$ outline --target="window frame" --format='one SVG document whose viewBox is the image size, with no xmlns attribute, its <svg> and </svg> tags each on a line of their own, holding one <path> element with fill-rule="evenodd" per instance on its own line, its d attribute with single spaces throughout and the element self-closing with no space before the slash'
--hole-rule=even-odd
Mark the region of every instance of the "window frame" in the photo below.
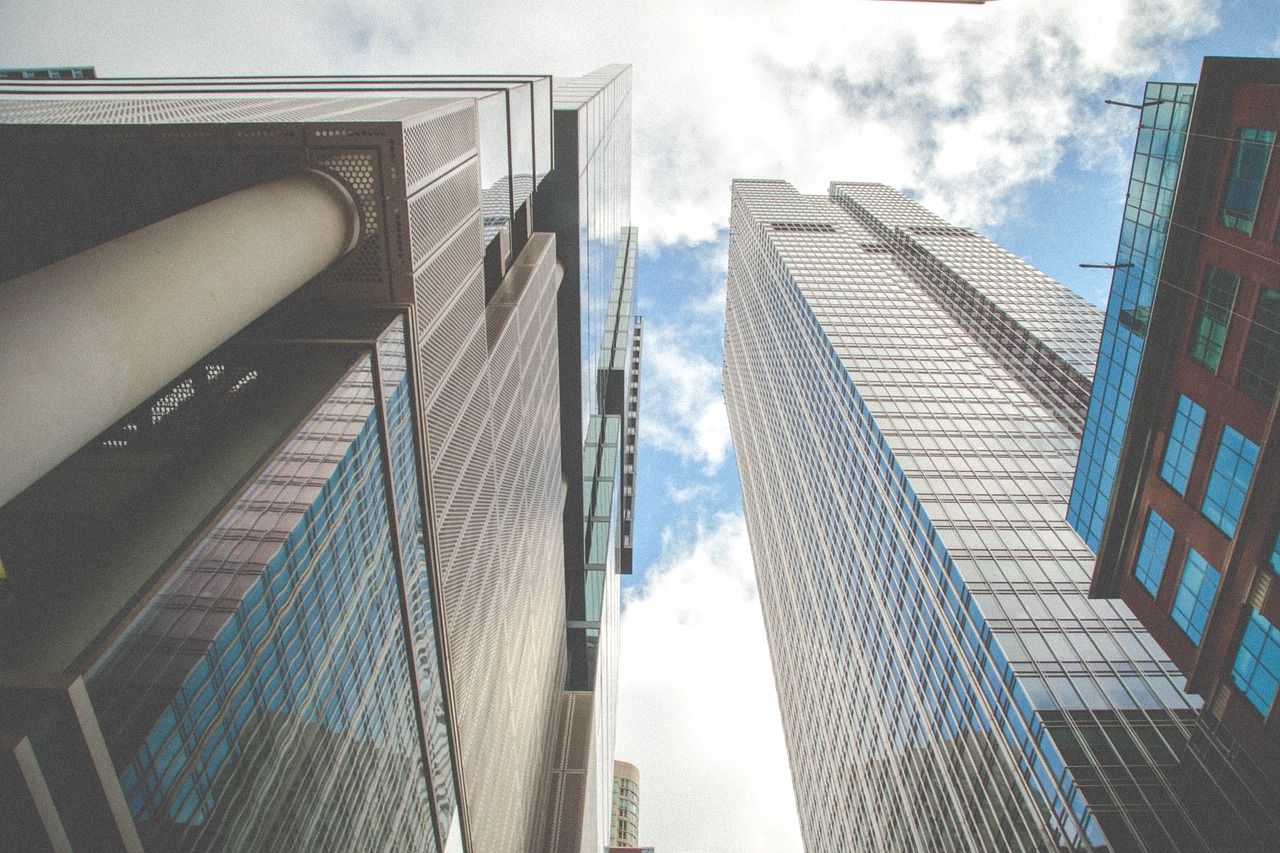
<svg viewBox="0 0 1280 853">
<path fill-rule="evenodd" d="M 1271 287 L 1261 286 L 1254 306 L 1235 384 L 1237 388 L 1265 405 L 1273 403 L 1280 384 L 1280 290 Z M 1262 371 L 1253 369 L 1252 363 L 1274 366 L 1274 376 L 1268 376 Z M 1259 314 L 1264 305 L 1264 300 L 1268 302 L 1267 319 L 1275 325 L 1265 325 L 1259 321 Z"/>
<path fill-rule="evenodd" d="M 1181 495 L 1185 496 L 1186 489 L 1195 460 L 1205 420 L 1205 409 L 1185 394 L 1180 394 L 1170 424 L 1168 436 L 1159 473 L 1160 478 Z"/>
<path fill-rule="evenodd" d="M 1197 305 L 1187 342 L 1187 358 L 1216 374 L 1220 366 L 1222 353 L 1231 327 L 1231 320 L 1239 294 L 1241 275 L 1214 264 L 1206 264 L 1197 298 Z M 1214 299 L 1218 291 L 1229 287 L 1229 297 L 1225 300 Z"/>
<path fill-rule="evenodd" d="M 1224 423 L 1205 492 L 1201 502 L 1201 513 L 1230 538 L 1234 537 L 1257 464 L 1260 447 L 1229 424 Z M 1236 460 L 1228 471 L 1219 465 L 1224 461 L 1223 450 L 1228 451 Z M 1248 475 L 1242 484 L 1238 478 L 1241 460 L 1249 463 Z M 1222 487 L 1226 489 L 1220 502 L 1217 496 Z M 1237 508 L 1232 506 L 1235 495 L 1239 496 Z M 1237 437 L 1239 441 L 1239 449 L 1233 446 Z M 1252 448 L 1251 453 L 1240 452 Z M 1222 523 L 1229 519 L 1229 526 Z M 1207 510 L 1214 509 L 1212 513 Z"/>
<path fill-rule="evenodd" d="M 1221 581 L 1221 573 L 1202 555 L 1194 548 L 1189 548 L 1183 567 L 1171 613 L 1174 622 L 1194 644 L 1199 645 L 1203 637 L 1203 632 Z"/>
<path fill-rule="evenodd" d="M 1241 126 L 1236 133 L 1217 222 L 1224 227 L 1251 236 L 1257 225 L 1257 213 L 1268 174 L 1275 141 L 1277 134 L 1275 130 Z M 1242 180 L 1241 169 L 1246 152 L 1252 149 L 1260 148 L 1265 144 L 1265 154 L 1255 188 L 1250 189 L 1252 196 L 1252 208 L 1245 219 L 1245 207 L 1230 208 L 1232 194 Z M 1265 138 L 1265 142 L 1259 138 L 1246 139 L 1246 134 L 1254 134 Z M 1255 183 L 1249 179 L 1249 184 Z"/>
</svg>

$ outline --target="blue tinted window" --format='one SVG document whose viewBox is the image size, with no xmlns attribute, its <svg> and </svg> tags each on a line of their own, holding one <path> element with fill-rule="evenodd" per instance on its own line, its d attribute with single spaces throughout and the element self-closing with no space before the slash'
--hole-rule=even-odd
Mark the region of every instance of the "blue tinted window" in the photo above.
<svg viewBox="0 0 1280 853">
<path fill-rule="evenodd" d="M 1197 645 L 1201 638 L 1209 610 L 1220 579 L 1219 573 L 1196 550 L 1190 549 L 1183 571 L 1172 611 L 1173 619 Z"/>
<path fill-rule="evenodd" d="M 1280 629 L 1273 625 L 1255 609 L 1251 611 L 1251 615 L 1232 669 L 1232 676 L 1236 685 L 1262 715 L 1267 715 L 1275 699 L 1280 681 Z"/>
<path fill-rule="evenodd" d="M 1269 161 L 1271 146 L 1275 138 L 1275 131 L 1246 128 L 1242 128 L 1238 137 L 1221 217 L 1221 224 L 1247 234 L 1252 232 L 1260 196 Z"/>
<path fill-rule="evenodd" d="M 1147 92 L 1148 106 L 1143 109 L 1116 258 L 1128 266 L 1118 267 L 1113 275 L 1106 318 L 1067 519 L 1093 549 L 1099 548 L 1114 482 L 1114 474 L 1130 412 L 1135 380 L 1141 360 L 1149 316 L 1165 243 L 1165 229 L 1179 172 L 1195 86 L 1178 84 L 1152 85 Z"/>
<path fill-rule="evenodd" d="M 1273 570 L 1279 574 L 1280 574 L 1280 537 L 1278 537 L 1272 552 L 1270 560 Z"/>
<path fill-rule="evenodd" d="M 1202 507 L 1202 513 L 1228 535 L 1233 537 L 1258 454 L 1258 446 L 1229 426 L 1225 426 Z"/>
<path fill-rule="evenodd" d="M 1181 494 L 1185 494 L 1186 485 L 1192 467 L 1205 413 L 1203 408 L 1185 396 L 1180 396 L 1170 430 L 1170 435 L 1160 476 Z"/>
<path fill-rule="evenodd" d="M 1156 595 L 1168 556 L 1173 534 L 1171 526 L 1153 510 L 1150 513 L 1140 550 L 1135 564 L 1134 575 L 1152 596 Z"/>
</svg>

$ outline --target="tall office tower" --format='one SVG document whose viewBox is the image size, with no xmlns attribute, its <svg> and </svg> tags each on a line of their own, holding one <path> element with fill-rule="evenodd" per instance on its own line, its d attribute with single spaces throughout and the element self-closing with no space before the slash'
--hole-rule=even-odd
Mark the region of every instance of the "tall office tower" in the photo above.
<svg viewBox="0 0 1280 853">
<path fill-rule="evenodd" d="M 835 183 L 826 197 L 803 196 L 783 181 L 736 181 L 733 196 L 726 316 L 724 384 L 803 834 L 807 850 L 1204 850 L 1242 841 L 1211 795 L 1218 788 L 1189 745 L 1200 702 L 1182 693 L 1174 666 L 1123 604 L 1087 598 L 1092 553 L 1063 519 L 1102 315 L 1061 286 L 972 231 L 949 224 L 891 189 L 879 185 Z"/>
<path fill-rule="evenodd" d="M 617 625 L 620 612 L 619 570 L 623 564 L 619 523 L 634 507 L 617 482 L 627 474 L 623 461 L 627 434 L 623 429 L 627 402 L 637 382 L 626 370 L 629 360 L 639 360 L 639 339 L 630 334 L 638 236 L 630 221 L 630 178 L 631 77 L 629 66 L 611 65 L 580 78 L 556 78 L 554 126 L 557 167 L 534 196 L 534 228 L 555 233 L 565 279 L 559 290 L 562 452 L 567 493 L 564 514 L 566 617 L 568 629 L 568 667 L 560 714 L 561 736 L 553 759 L 550 851 L 599 850 L 608 839 L 616 701 Z"/>
<path fill-rule="evenodd" d="M 7 412 L 20 412 L 0 459 L 0 553 L 9 581 L 0 641 L 3 821 L 25 849 L 364 849 L 530 851 L 548 844 L 551 776 L 569 673 L 565 555 L 582 549 L 585 517 L 566 543 L 560 398 L 580 399 L 580 378 L 564 389 L 559 328 L 577 329 L 558 304 L 564 267 L 555 235 L 531 227 L 556 157 L 574 165 L 580 140 L 557 152 L 550 77 L 409 77 L 229 80 L 25 81 L 0 86 L 0 134 L 10 162 L 3 181 L 0 391 Z M 582 309 L 575 323 L 603 328 L 605 304 Z M 575 212 L 586 221 L 595 202 L 617 206 L 604 187 Z M 601 90 L 630 71 L 617 65 L 602 73 Z"/>
<path fill-rule="evenodd" d="M 639 842 L 639 769 L 628 762 L 615 760 L 613 772 L 612 822 L 610 837 L 610 844 L 615 847 L 636 847 Z"/>
<path fill-rule="evenodd" d="M 1236 808 L 1259 815 L 1271 837 L 1280 836 L 1280 715 L 1274 709 L 1280 675 L 1280 547 L 1280 450 L 1273 435 L 1280 370 L 1280 188 L 1267 174 L 1280 128 L 1280 61 L 1276 60 L 1206 57 L 1199 84 L 1148 83 L 1144 96 L 1130 185 L 1095 387 L 1071 500 L 1070 520 L 1097 551 L 1093 593 L 1123 598 L 1187 677 L 1187 688 L 1207 701 L 1198 742 L 1206 758 L 1239 767 L 1253 782 L 1237 792 Z"/>
</svg>

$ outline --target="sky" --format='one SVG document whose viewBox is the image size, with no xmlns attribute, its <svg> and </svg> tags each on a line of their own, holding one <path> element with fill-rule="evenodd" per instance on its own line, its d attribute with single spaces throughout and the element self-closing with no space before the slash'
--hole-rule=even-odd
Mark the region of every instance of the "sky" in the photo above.
<svg viewBox="0 0 1280 853">
<path fill-rule="evenodd" d="M 641 771 L 641 840 L 664 853 L 786 853 L 802 849 L 719 377 L 730 182 L 733 177 L 783 178 L 805 192 L 822 192 L 831 180 L 879 181 L 897 187 L 958 224 L 976 228 L 1096 303 L 1105 301 L 1107 273 L 1077 266 L 1113 260 L 1137 113 L 1102 99 L 1139 100 L 1145 80 L 1194 81 L 1205 54 L 1274 56 L 1280 53 L 1280 0 L 992 0 L 983 6 L 853 0 L 634 0 L 620 4 L 578 0 L 169 0 L 0 0 L 0 66 L 13 67 L 95 65 L 103 76 L 348 73 L 583 73 L 614 61 L 634 64 L 633 224 L 640 228 L 639 309 L 646 316 L 637 495 L 636 574 L 625 582 L 617 753 Z"/>
</svg>

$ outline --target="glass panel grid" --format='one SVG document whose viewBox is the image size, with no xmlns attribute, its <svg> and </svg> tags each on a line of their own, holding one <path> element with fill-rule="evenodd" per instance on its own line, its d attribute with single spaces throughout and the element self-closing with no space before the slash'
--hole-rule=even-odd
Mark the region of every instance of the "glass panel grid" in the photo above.
<svg viewBox="0 0 1280 853">
<path fill-rule="evenodd" d="M 1219 527 L 1227 536 L 1234 536 L 1236 527 L 1258 455 L 1259 447 L 1229 425 L 1225 425 L 1202 507 L 1202 513 Z"/>
<path fill-rule="evenodd" d="M 1194 549 L 1190 549 L 1179 584 L 1172 612 L 1173 619 L 1194 643 L 1199 644 L 1210 608 L 1220 580 L 1220 574 Z"/>
<path fill-rule="evenodd" d="M 148 842 L 165 849 L 388 849 L 436 850 L 430 799 L 418 741 L 396 582 L 391 519 L 381 459 L 370 360 L 365 357 L 215 525 L 85 678 L 129 808 Z"/>
<path fill-rule="evenodd" d="M 1150 82 L 1145 90 L 1116 258 L 1118 266 L 1113 277 L 1087 415 L 1067 511 L 1067 520 L 1095 551 L 1100 545 L 1144 346 L 1148 320 L 1156 288 L 1196 85 Z"/>
<path fill-rule="evenodd" d="M 1270 711 L 1280 686 L 1280 629 L 1273 625 L 1254 608 L 1251 612 L 1232 670 L 1233 681 L 1255 708 L 1265 717 Z"/>
<path fill-rule="evenodd" d="M 1167 560 L 1173 537 L 1173 528 L 1153 510 L 1151 510 L 1140 550 L 1135 564 L 1134 575 L 1148 592 L 1154 597 L 1157 593 Z"/>
<path fill-rule="evenodd" d="M 1242 128 L 1238 135 L 1220 221 L 1222 225 L 1247 234 L 1251 234 L 1275 136 L 1275 131 L 1250 128 Z"/>
<path fill-rule="evenodd" d="M 1185 494 L 1186 485 L 1192 468 L 1205 414 L 1204 409 L 1184 395 L 1180 395 L 1171 428 L 1160 476 L 1180 494 Z"/>
</svg>

